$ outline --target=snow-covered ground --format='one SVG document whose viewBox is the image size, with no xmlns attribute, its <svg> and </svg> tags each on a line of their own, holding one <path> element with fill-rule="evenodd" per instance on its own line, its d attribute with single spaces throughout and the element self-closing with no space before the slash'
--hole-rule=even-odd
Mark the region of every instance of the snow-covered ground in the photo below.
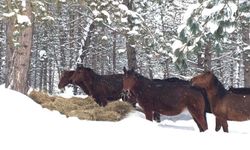
<svg viewBox="0 0 250 150">
<path fill-rule="evenodd" d="M 207 115 L 209 128 L 206 132 L 200 133 L 196 125 L 187 113 L 182 114 L 171 118 L 163 117 L 163 121 L 159 123 L 147 121 L 142 113 L 138 112 L 131 112 L 123 121 L 115 122 L 86 121 L 71 117 L 67 118 L 55 111 L 53 112 L 43 108 L 24 95 L 14 91 L 0 87 L 0 150 L 73 150 L 88 150 L 92 149 L 105 150 L 141 150 L 145 149 L 149 150 L 174 149 L 185 149 L 216 150 L 220 148 L 224 150 L 231 149 L 241 150 L 250 148 L 250 121 L 240 122 L 229 122 L 229 129 L 230 133 L 214 132 L 214 115 Z"/>
</svg>

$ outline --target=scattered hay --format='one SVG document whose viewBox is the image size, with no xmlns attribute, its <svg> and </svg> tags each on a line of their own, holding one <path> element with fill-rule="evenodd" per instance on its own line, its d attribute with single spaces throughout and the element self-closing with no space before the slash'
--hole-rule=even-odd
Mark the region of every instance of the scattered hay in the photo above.
<svg viewBox="0 0 250 150">
<path fill-rule="evenodd" d="M 133 108 L 132 105 L 126 102 L 120 101 L 115 101 L 108 103 L 109 104 L 105 107 L 103 108 L 106 109 L 108 111 L 113 111 L 118 113 L 122 116 L 124 116 L 130 112 L 131 112 Z"/>
<path fill-rule="evenodd" d="M 118 113 L 114 111 L 106 111 L 104 110 L 100 112 L 95 112 L 95 120 L 100 121 L 118 121 L 122 119 L 122 116 Z"/>
<path fill-rule="evenodd" d="M 36 103 L 41 104 L 48 103 L 54 101 L 54 98 L 53 98 L 46 94 L 42 92 L 34 91 L 32 91 L 29 95 L 29 97 L 35 101 Z"/>
<path fill-rule="evenodd" d="M 42 106 L 44 108 L 46 108 L 50 110 L 56 110 L 65 115 L 68 117 L 77 117 L 82 120 L 86 120 L 107 121 L 118 121 L 124 118 L 133 108 L 130 104 L 125 102 L 119 101 L 110 102 L 106 107 L 101 107 L 90 97 L 85 98 L 85 99 L 77 97 L 68 98 L 64 98 L 59 96 L 50 96 L 44 93 L 35 91 L 32 91 L 29 96 L 36 102 Z"/>
<path fill-rule="evenodd" d="M 77 117 L 82 120 L 94 120 L 94 115 L 87 111 L 86 110 L 82 110 L 78 109 L 79 110 L 73 110 L 70 112 L 69 112 L 67 117 Z"/>
<path fill-rule="evenodd" d="M 77 110 L 80 106 L 71 102 L 71 101 L 64 98 L 56 98 L 54 102 L 53 103 L 53 104 L 56 109 L 57 110 L 61 113 L 67 115 L 70 111 L 75 110 Z"/>
</svg>

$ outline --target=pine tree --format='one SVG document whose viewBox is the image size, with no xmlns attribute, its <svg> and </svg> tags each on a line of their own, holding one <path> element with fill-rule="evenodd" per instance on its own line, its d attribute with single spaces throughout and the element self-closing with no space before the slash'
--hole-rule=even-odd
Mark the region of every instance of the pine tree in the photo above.
<svg viewBox="0 0 250 150">
<path fill-rule="evenodd" d="M 234 45 L 238 48 L 233 49 L 233 53 L 238 53 L 237 51 L 243 52 L 245 48 L 239 45 L 248 45 L 247 41 L 242 40 L 243 35 L 241 31 L 244 31 L 244 27 L 249 27 L 249 13 L 250 3 L 249 1 L 229 0 L 200 0 L 198 4 L 190 6 L 194 9 L 192 11 L 188 10 L 189 16 L 187 16 L 185 24 L 179 28 L 179 34 L 178 38 L 175 42 L 174 51 L 176 57 L 175 62 L 180 66 L 187 66 L 187 61 L 191 56 L 189 55 L 196 54 L 196 55 L 201 54 L 203 58 L 202 62 L 204 70 L 211 70 L 214 63 L 212 60 L 212 58 L 220 56 L 215 54 L 224 55 L 227 51 L 224 45 L 225 41 L 229 43 L 233 43 L 231 36 L 232 34 L 238 37 L 237 41 Z"/>
</svg>

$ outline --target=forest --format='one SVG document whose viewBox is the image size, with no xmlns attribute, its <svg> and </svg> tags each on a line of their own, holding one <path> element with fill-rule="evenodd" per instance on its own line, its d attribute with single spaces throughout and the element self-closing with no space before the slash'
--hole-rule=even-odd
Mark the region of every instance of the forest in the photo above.
<svg viewBox="0 0 250 150">
<path fill-rule="evenodd" d="M 65 70 L 75 69 L 78 63 L 93 69 L 97 73 L 102 75 L 107 74 L 121 73 L 124 66 L 130 69 L 135 68 L 137 72 L 149 78 L 162 78 L 176 77 L 187 80 L 200 72 L 212 70 L 226 87 L 250 87 L 250 0 L 245 0 L 122 0 L 1 0 L 0 5 L 0 84 L 26 94 L 29 88 L 33 88 L 53 94 L 59 91 L 57 87 L 61 72 Z"/>
</svg>

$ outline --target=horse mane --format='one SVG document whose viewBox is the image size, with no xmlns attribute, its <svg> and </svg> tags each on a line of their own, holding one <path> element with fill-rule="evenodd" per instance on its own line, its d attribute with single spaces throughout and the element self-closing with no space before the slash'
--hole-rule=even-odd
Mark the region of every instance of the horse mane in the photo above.
<svg viewBox="0 0 250 150">
<path fill-rule="evenodd" d="M 250 92 L 250 88 L 244 87 L 239 88 L 235 88 L 231 86 L 230 86 L 228 91 L 236 94 L 248 94 L 249 96 Z"/>
<path fill-rule="evenodd" d="M 83 67 L 79 67 L 76 69 L 83 70 L 84 70 L 88 72 L 88 74 L 89 72 L 91 76 L 95 78 L 101 76 L 98 74 L 92 69 L 88 67 L 85 67 L 81 66 Z"/>
<path fill-rule="evenodd" d="M 217 89 L 218 91 L 217 92 L 217 96 L 219 96 L 221 98 L 225 96 L 227 92 L 227 91 L 224 86 L 219 80 L 213 73 L 211 73 L 212 75 L 212 80 L 214 85 Z"/>
</svg>

